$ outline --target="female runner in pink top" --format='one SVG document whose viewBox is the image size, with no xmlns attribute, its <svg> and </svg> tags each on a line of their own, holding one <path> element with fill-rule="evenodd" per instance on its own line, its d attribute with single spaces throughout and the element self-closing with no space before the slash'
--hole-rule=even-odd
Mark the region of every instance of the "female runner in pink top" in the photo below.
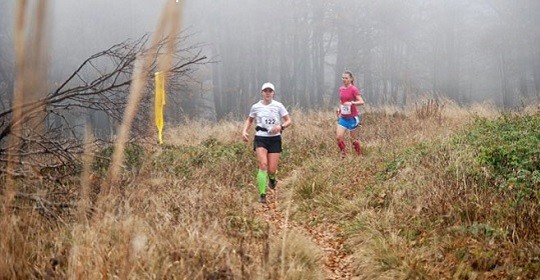
<svg viewBox="0 0 540 280">
<path fill-rule="evenodd" d="M 364 101 L 360 92 L 354 84 L 354 77 L 352 73 L 346 70 L 342 75 L 343 86 L 339 87 L 340 106 L 337 112 L 338 118 L 336 133 L 337 144 L 343 157 L 347 154 L 345 140 L 345 132 L 349 130 L 353 146 L 357 155 L 361 155 L 361 145 L 358 139 L 358 133 L 357 128 L 361 123 L 361 117 L 357 108 L 357 106 L 364 105 Z"/>
</svg>

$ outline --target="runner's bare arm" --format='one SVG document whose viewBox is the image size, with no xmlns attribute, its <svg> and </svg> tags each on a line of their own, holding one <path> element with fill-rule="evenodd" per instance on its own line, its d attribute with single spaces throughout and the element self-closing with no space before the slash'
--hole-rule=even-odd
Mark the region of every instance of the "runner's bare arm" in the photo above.
<svg viewBox="0 0 540 280">
<path fill-rule="evenodd" d="M 242 133 L 242 137 L 245 142 L 247 142 L 249 139 L 249 135 L 248 131 L 253 122 L 254 118 L 252 117 L 248 117 L 245 121 Z"/>
</svg>

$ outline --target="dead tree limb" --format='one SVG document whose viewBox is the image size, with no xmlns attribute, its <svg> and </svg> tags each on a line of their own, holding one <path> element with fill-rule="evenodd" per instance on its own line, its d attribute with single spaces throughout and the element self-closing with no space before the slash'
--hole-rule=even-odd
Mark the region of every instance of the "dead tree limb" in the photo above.
<svg viewBox="0 0 540 280">
<path fill-rule="evenodd" d="M 148 51 L 146 47 L 149 38 L 148 34 L 134 41 L 128 40 L 97 53 L 84 60 L 71 74 L 52 91 L 37 100 L 27 101 L 20 106 L 24 114 L 20 121 L 22 129 L 18 131 L 13 131 L 15 124 L 12 120 L 12 115 L 16 108 L 12 106 L 0 110 L 0 173 L 5 172 L 5 164 L 9 154 L 17 154 L 20 160 L 19 165 L 25 162 L 33 166 L 39 166 L 45 168 L 64 166 L 80 166 L 80 155 L 83 151 L 82 133 L 84 124 L 89 115 L 94 112 L 100 112 L 116 122 L 120 122 L 127 103 L 127 97 L 137 55 Z M 178 47 L 174 55 L 173 64 L 169 72 L 170 79 L 168 84 L 172 87 L 177 86 L 183 78 L 188 77 L 198 65 L 211 63 L 202 53 L 202 45 L 194 44 L 186 47 Z M 140 119 L 147 117 L 151 109 L 150 102 L 144 102 L 140 109 Z M 7 137 L 18 137 L 22 146 L 8 147 Z M 159 45 L 161 50 L 169 40 L 184 40 L 190 35 L 173 38 L 164 38 Z M 153 83 L 149 83 L 145 100 L 150 101 Z M 156 70 L 159 53 L 154 56 L 152 69 Z M 149 71 L 148 79 L 153 79 L 153 71 Z M 134 136 L 138 133 L 138 127 L 134 127 Z M 107 139 L 95 140 L 106 141 Z"/>
</svg>

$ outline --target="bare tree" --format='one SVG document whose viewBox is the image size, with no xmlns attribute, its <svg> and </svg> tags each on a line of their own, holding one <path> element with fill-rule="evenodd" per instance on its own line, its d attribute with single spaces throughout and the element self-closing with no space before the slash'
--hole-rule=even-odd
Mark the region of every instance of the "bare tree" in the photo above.
<svg viewBox="0 0 540 280">
<path fill-rule="evenodd" d="M 10 106 L 0 111 L 0 168 L 0 172 L 4 172 L 9 154 L 16 154 L 20 160 L 17 164 L 24 164 L 39 172 L 48 169 L 62 167 L 79 167 L 79 155 L 83 150 L 82 136 L 85 124 L 92 120 L 89 116 L 96 112 L 102 112 L 112 123 L 121 121 L 122 113 L 125 108 L 135 62 L 137 55 L 147 52 L 146 46 L 149 36 L 145 35 L 136 40 L 122 42 L 91 56 L 82 62 L 76 70 L 53 90 L 38 100 L 25 102 L 21 106 L 24 112 L 21 131 L 14 131 L 12 115 L 16 108 Z M 190 79 L 196 65 L 208 63 L 208 59 L 202 53 L 202 46 L 198 44 L 182 47 L 178 47 L 174 55 L 174 62 L 169 72 L 169 80 L 167 85 L 170 91 L 176 91 L 182 86 L 185 79 Z M 153 83 L 149 83 L 148 88 L 137 117 L 140 120 L 133 130 L 133 136 L 141 135 L 149 125 L 148 116 L 152 112 L 151 107 Z M 152 80 L 157 64 L 157 58 L 169 40 L 180 40 L 180 37 L 163 39 L 160 43 L 147 78 Z M 21 146 L 9 147 L 7 137 L 19 137 Z M 26 175 L 20 167 L 17 175 Z M 172 101 L 179 98 L 171 96 Z M 106 138 L 96 141 L 106 141 Z M 91 126 L 99 125 L 95 123 Z"/>
</svg>

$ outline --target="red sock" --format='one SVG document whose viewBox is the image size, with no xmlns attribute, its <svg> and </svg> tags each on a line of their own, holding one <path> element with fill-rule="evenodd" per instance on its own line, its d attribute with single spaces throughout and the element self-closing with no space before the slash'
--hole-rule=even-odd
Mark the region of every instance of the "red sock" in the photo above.
<svg viewBox="0 0 540 280">
<path fill-rule="evenodd" d="M 346 145 L 344 141 L 343 140 L 339 140 L 341 141 L 337 141 L 339 142 L 337 143 L 340 150 L 344 155 L 346 152 Z"/>
<path fill-rule="evenodd" d="M 353 141 L 353 145 L 357 155 L 360 155 L 361 153 L 361 146 L 359 141 Z"/>
</svg>

